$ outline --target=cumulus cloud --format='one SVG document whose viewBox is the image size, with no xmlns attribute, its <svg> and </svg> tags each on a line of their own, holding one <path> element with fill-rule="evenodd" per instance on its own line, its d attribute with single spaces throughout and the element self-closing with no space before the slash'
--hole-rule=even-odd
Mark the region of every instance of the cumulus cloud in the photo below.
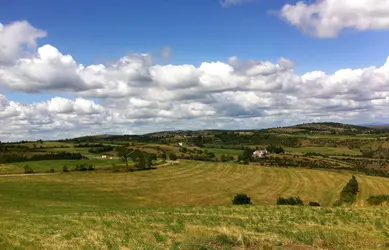
<svg viewBox="0 0 389 250">
<path fill-rule="evenodd" d="M 294 62 L 287 58 L 281 58 L 275 62 L 263 60 L 242 60 L 237 57 L 229 57 L 226 61 L 204 62 L 199 65 L 167 65 L 154 63 L 153 58 L 147 54 L 130 54 L 110 64 L 83 65 L 75 61 L 72 56 L 62 53 L 52 45 L 43 45 L 30 55 L 21 55 L 11 63 L 0 65 L 0 86 L 12 91 L 51 93 L 54 97 L 42 102 L 25 103 L 8 100 L 4 94 L 0 94 L 0 140 L 6 140 L 50 138 L 63 138 L 89 134 L 108 133 L 144 133 L 158 130 L 177 129 L 195 129 L 218 128 L 222 129 L 259 128 L 293 124 L 310 121 L 366 122 L 366 120 L 389 119 L 389 59 L 380 66 L 373 66 L 357 69 L 340 69 L 331 75 L 319 70 L 299 75 L 294 72 Z M 69 98 L 60 97 L 64 91 L 75 97 Z"/>
<path fill-rule="evenodd" d="M 36 46 L 36 39 L 41 38 L 46 36 L 46 32 L 35 28 L 25 21 L 20 21 L 5 25 L 0 23 L 0 66 L 5 64 L 9 64 L 13 63 L 22 55 L 26 54 L 28 51 L 28 49 L 34 49 Z"/>
<path fill-rule="evenodd" d="M 285 5 L 280 12 L 281 17 L 283 18 L 292 25 L 295 26 L 305 33 L 317 37 L 324 37 L 329 38 L 338 36 L 341 31 L 345 29 L 351 29 L 360 31 L 371 30 L 389 30 L 389 0 L 317 0 L 316 2 L 309 4 L 301 1 L 293 5 L 289 4 Z"/>
</svg>

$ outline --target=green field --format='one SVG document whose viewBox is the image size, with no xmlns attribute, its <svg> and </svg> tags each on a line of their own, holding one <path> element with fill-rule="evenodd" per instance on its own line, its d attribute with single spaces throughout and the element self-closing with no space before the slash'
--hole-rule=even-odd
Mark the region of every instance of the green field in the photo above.
<svg viewBox="0 0 389 250">
<path fill-rule="evenodd" d="M 34 172 L 39 173 L 43 173 L 49 171 L 53 169 L 57 172 L 63 170 L 63 166 L 67 166 L 69 170 L 73 169 L 76 165 L 81 164 L 85 164 L 92 165 L 96 168 L 107 167 L 112 166 L 112 164 L 123 164 L 123 162 L 119 160 L 115 159 L 109 160 L 111 159 L 93 159 L 89 160 L 55 160 L 35 161 L 21 162 L 6 164 L 0 164 L 0 174 L 9 174 L 24 173 L 24 166 L 28 165 L 28 166 L 32 168 Z"/>
<path fill-rule="evenodd" d="M 208 150 L 206 151 L 215 153 L 216 156 L 225 155 L 229 155 L 236 156 L 240 155 L 243 151 L 244 150 L 230 149 L 214 148 L 203 148 L 203 150 Z"/>
<path fill-rule="evenodd" d="M 352 155 L 361 155 L 361 152 L 357 150 L 350 149 L 346 147 L 307 147 L 295 148 L 285 147 L 285 151 L 287 152 L 300 153 L 308 153 L 308 152 L 324 154 L 329 155 L 339 155 L 343 154 Z"/>
<path fill-rule="evenodd" d="M 389 208 L 339 208 L 277 207 L 273 205 L 278 196 L 300 196 L 306 202 L 313 200 L 319 202 L 324 206 L 330 206 L 339 196 L 339 192 L 350 177 L 351 173 L 297 168 L 284 168 L 262 167 L 229 163 L 211 163 L 191 161 L 182 161 L 177 165 L 166 166 L 155 170 L 128 173 L 86 172 L 63 173 L 37 176 L 4 176 L 0 178 L 0 249 L 7 249 L 80 249 L 267 249 L 271 249 L 281 245 L 283 250 L 312 246 L 326 248 L 372 249 L 389 247 Z M 389 179 L 362 175 L 357 175 L 361 191 L 358 195 L 358 205 L 362 205 L 369 195 L 389 194 Z M 243 192 L 251 196 L 255 206 L 249 207 L 230 207 L 232 197 L 239 192 Z"/>
</svg>

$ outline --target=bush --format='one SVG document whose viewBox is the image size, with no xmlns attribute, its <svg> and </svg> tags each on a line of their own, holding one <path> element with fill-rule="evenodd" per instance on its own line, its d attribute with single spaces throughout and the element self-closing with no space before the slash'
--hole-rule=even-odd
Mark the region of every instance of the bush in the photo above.
<svg viewBox="0 0 389 250">
<path fill-rule="evenodd" d="M 65 164 L 63 167 L 63 172 L 69 172 L 68 168 Z"/>
<path fill-rule="evenodd" d="M 320 203 L 318 202 L 311 201 L 307 204 L 310 206 L 316 206 L 316 207 L 320 206 Z"/>
<path fill-rule="evenodd" d="M 352 177 L 344 187 L 341 192 L 339 200 L 337 200 L 334 204 L 334 206 L 339 206 L 344 204 L 345 203 L 351 204 L 355 202 L 356 202 L 357 193 L 359 192 L 359 188 L 358 183 L 355 176 L 352 176 Z"/>
<path fill-rule="evenodd" d="M 169 155 L 169 159 L 173 161 L 176 161 L 178 158 L 176 154 L 172 152 L 170 152 Z"/>
<path fill-rule="evenodd" d="M 94 165 L 80 164 L 79 165 L 75 165 L 77 166 L 72 170 L 75 171 L 92 171 L 96 169 L 92 166 Z"/>
<path fill-rule="evenodd" d="M 295 205 L 304 206 L 304 202 L 302 201 L 300 197 L 296 196 L 298 197 L 291 197 L 287 198 L 279 197 L 277 200 L 276 204 L 279 205 Z"/>
<path fill-rule="evenodd" d="M 245 194 L 241 193 L 242 194 L 238 194 L 233 198 L 232 203 L 234 205 L 250 205 L 252 204 L 251 199 L 250 197 Z"/>
<path fill-rule="evenodd" d="M 367 200 L 367 202 L 371 205 L 379 205 L 385 202 L 389 202 L 389 195 L 380 195 L 378 196 L 370 196 Z"/>
<path fill-rule="evenodd" d="M 33 169 L 28 165 L 25 165 L 24 168 L 24 173 L 28 174 L 33 173 L 34 173 Z"/>
</svg>

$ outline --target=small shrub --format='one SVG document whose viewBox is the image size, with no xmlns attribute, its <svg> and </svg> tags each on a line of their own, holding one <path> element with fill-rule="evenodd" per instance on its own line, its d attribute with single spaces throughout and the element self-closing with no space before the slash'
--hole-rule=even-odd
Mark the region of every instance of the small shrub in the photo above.
<svg viewBox="0 0 389 250">
<path fill-rule="evenodd" d="M 52 168 L 51 170 L 50 168 L 50 172 L 53 173 L 56 171 Z"/>
<path fill-rule="evenodd" d="M 319 202 L 311 201 L 307 204 L 310 206 L 317 206 L 315 207 L 321 206 Z"/>
<path fill-rule="evenodd" d="M 371 205 L 379 205 L 385 202 L 389 202 L 389 195 L 380 195 L 378 196 L 370 196 L 367 200 L 367 202 Z"/>
<path fill-rule="evenodd" d="M 234 205 L 250 205 L 252 204 L 251 199 L 248 195 L 241 193 L 242 194 L 238 194 L 233 198 L 232 203 Z"/>
<path fill-rule="evenodd" d="M 63 172 L 69 172 L 68 168 L 65 164 L 63 167 Z"/>
<path fill-rule="evenodd" d="M 277 200 L 276 204 L 279 205 L 293 205 L 304 206 L 304 202 L 302 201 L 300 197 L 296 196 L 298 197 L 291 197 L 287 198 L 279 197 Z"/>
<path fill-rule="evenodd" d="M 34 173 L 33 169 L 28 165 L 25 165 L 24 168 L 24 173 L 28 174 L 33 173 Z"/>
</svg>

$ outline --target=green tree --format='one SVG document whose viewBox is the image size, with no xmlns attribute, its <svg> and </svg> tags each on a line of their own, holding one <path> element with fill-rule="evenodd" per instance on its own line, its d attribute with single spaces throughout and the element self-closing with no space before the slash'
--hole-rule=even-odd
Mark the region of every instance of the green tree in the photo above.
<svg viewBox="0 0 389 250">
<path fill-rule="evenodd" d="M 250 205 L 252 204 L 251 199 L 247 194 L 239 193 L 241 194 L 238 194 L 233 198 L 232 203 L 234 205 Z"/>
<path fill-rule="evenodd" d="M 169 159 L 173 161 L 176 161 L 178 158 L 176 154 L 172 152 L 170 152 L 169 155 Z"/>
<path fill-rule="evenodd" d="M 130 149 L 123 147 L 119 149 L 118 149 L 117 153 L 118 157 L 119 157 L 125 161 L 127 170 L 129 169 L 128 160 L 131 159 L 131 155 L 136 151 L 134 149 Z"/>
</svg>

